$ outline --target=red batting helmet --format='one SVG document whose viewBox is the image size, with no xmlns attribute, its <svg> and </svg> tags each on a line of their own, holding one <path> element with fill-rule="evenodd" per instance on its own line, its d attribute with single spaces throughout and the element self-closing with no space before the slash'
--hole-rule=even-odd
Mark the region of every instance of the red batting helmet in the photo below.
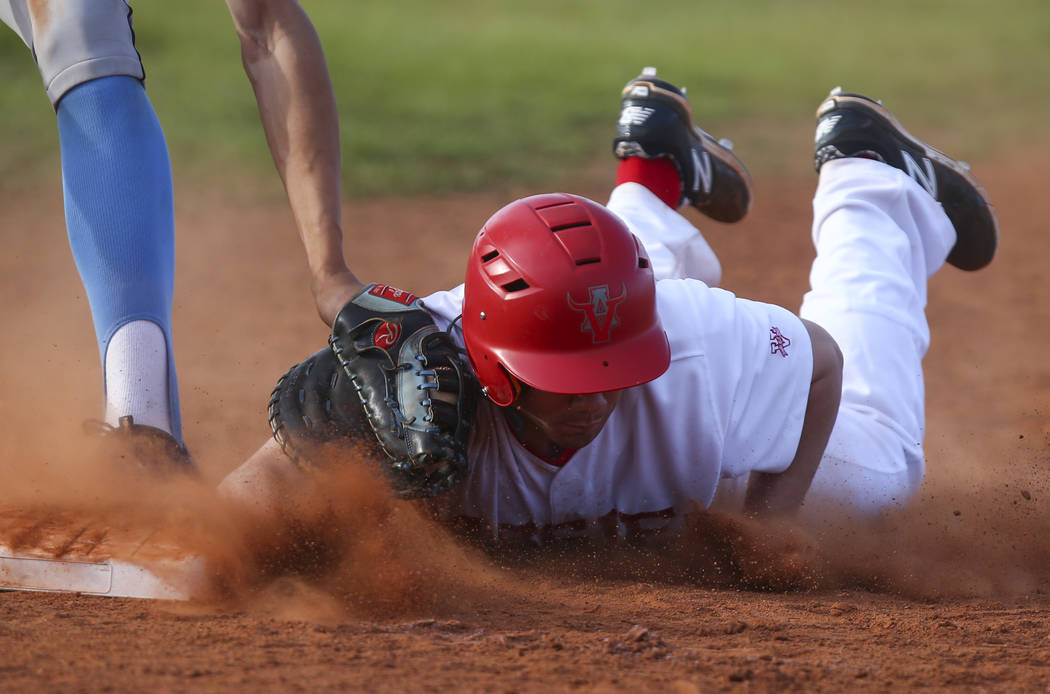
<svg viewBox="0 0 1050 694">
<path fill-rule="evenodd" d="M 463 330 L 468 357 L 488 397 L 498 405 L 508 406 L 518 394 L 514 379 L 544 391 L 567 394 L 605 392 L 637 385 L 657 378 L 667 369 L 670 357 L 668 342 L 656 311 L 654 277 L 647 254 L 623 222 L 601 204 L 573 195 L 554 193 L 520 199 L 495 212 L 476 237 L 467 268 L 463 309 Z"/>
</svg>

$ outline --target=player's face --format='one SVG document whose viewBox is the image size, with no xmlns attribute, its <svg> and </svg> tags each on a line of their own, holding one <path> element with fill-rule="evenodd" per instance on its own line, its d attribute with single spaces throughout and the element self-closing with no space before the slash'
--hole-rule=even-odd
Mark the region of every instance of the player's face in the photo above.
<svg viewBox="0 0 1050 694">
<path fill-rule="evenodd" d="M 552 446 L 561 450 L 582 448 L 597 437 L 620 400 L 622 390 L 590 394 L 557 394 L 526 387 L 513 406 L 524 420 L 525 429 L 522 433 L 528 443 L 539 450 L 550 450 Z"/>
</svg>

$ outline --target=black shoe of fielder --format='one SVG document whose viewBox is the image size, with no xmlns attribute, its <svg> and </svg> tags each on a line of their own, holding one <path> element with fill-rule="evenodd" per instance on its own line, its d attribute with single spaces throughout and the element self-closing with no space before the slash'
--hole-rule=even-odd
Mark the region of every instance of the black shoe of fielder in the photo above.
<svg viewBox="0 0 1050 694">
<path fill-rule="evenodd" d="M 164 477 L 174 474 L 187 474 L 194 478 L 199 474 L 197 467 L 186 447 L 165 430 L 151 426 L 136 424 L 131 416 L 120 417 L 117 427 L 92 419 L 84 423 L 85 432 L 99 436 L 103 455 L 113 461 L 129 468 L 142 470 Z"/>
<path fill-rule="evenodd" d="M 684 90 L 657 78 L 655 68 L 645 68 L 640 76 L 627 83 L 622 92 L 622 105 L 617 134 L 613 144 L 615 156 L 621 159 L 638 157 L 650 159 L 664 157 L 671 159 L 677 169 L 682 182 L 683 193 L 679 205 L 688 202 L 708 217 L 723 222 L 737 222 L 748 213 L 752 198 L 752 183 L 746 168 L 732 152 L 732 143 L 727 140 L 718 141 L 694 125 L 691 107 Z"/>
<path fill-rule="evenodd" d="M 879 103 L 861 95 L 845 93 L 836 87 L 818 108 L 815 142 L 815 166 L 818 172 L 826 161 L 842 158 L 855 157 L 875 159 L 905 172 L 940 202 L 957 233 L 957 240 L 946 261 L 963 270 L 977 270 L 989 264 L 996 253 L 999 235 L 997 218 L 987 194 L 971 173 L 966 163 L 952 159 L 909 134 L 891 113 Z"/>
</svg>

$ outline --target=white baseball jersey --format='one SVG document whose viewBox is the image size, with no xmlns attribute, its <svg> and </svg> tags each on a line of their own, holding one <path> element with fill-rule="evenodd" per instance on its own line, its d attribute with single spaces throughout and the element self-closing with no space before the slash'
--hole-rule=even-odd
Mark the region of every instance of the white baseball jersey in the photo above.
<svg viewBox="0 0 1050 694">
<path fill-rule="evenodd" d="M 33 2 L 29 0 L 0 0 L 0 19 L 17 33 L 31 50 L 39 68 L 49 99 L 54 106 L 69 89 L 89 80 L 116 75 L 127 75 L 142 80 L 144 73 L 139 54 L 135 49 L 131 18 L 131 9 L 125 0 L 50 0 L 46 2 Z"/>
</svg>

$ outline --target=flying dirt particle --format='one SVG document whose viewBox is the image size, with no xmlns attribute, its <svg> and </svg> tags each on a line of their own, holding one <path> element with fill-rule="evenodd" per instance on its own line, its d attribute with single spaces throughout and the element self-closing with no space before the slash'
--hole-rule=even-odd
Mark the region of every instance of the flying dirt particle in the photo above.
<svg viewBox="0 0 1050 694">
<path fill-rule="evenodd" d="M 1031 494 L 1026 490 L 1021 490 L 1021 496 L 1026 500 L 1031 500 Z"/>
<path fill-rule="evenodd" d="M 957 510 L 956 510 L 952 512 L 955 517 L 961 516 L 961 511 Z"/>
<path fill-rule="evenodd" d="M 641 625 L 634 624 L 621 639 L 610 640 L 606 639 L 606 648 L 609 653 L 625 655 L 640 655 L 653 660 L 661 660 L 671 655 L 671 649 L 658 634 Z"/>
<path fill-rule="evenodd" d="M 855 611 L 856 608 L 847 603 L 841 602 L 835 602 L 830 605 L 829 610 L 829 614 L 834 617 L 840 617 L 851 612 Z"/>
<path fill-rule="evenodd" d="M 648 629 L 640 625 L 633 625 L 626 635 L 628 641 L 640 642 L 648 639 L 649 633 Z"/>
</svg>

